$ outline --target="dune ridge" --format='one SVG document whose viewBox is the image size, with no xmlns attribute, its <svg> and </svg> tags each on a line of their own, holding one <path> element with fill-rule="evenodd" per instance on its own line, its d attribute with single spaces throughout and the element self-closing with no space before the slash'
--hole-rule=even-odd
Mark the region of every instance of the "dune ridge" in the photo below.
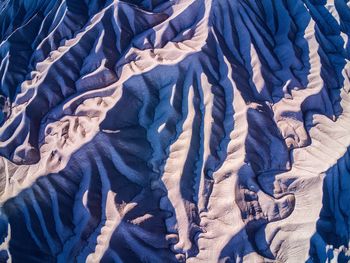
<svg viewBox="0 0 350 263">
<path fill-rule="evenodd" d="M 0 0 L 0 183 L 0 230 L 1 236 L 0 261 L 23 262 L 321 262 L 331 259 L 346 263 L 349 259 L 349 157 L 350 137 L 349 54 L 350 8 L 346 1 L 282 0 L 269 1 L 249 0 L 106 1 L 88 0 L 35 0 Z"/>
</svg>

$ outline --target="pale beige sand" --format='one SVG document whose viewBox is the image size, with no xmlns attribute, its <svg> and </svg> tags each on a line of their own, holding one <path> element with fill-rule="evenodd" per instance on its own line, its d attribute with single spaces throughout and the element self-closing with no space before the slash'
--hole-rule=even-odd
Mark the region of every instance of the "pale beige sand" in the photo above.
<svg viewBox="0 0 350 263">
<path fill-rule="evenodd" d="M 40 0 L 34 1 L 10 0 L 0 2 L 0 121 L 0 238 L 0 260 L 12 262 L 322 262 L 348 262 L 350 255 L 348 251 L 350 228 L 350 162 L 349 157 L 350 135 L 349 56 L 350 8 L 345 0 L 326 1 L 306 0 L 202 0 L 154 1 Z"/>
</svg>

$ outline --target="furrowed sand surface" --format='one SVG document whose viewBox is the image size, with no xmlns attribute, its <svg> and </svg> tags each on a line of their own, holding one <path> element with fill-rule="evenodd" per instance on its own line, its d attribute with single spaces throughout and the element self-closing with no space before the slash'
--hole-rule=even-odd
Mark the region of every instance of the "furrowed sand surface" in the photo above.
<svg viewBox="0 0 350 263">
<path fill-rule="evenodd" d="M 0 262 L 244 262 L 349 262 L 350 220 L 350 72 L 349 65 L 350 4 L 345 0 L 178 0 L 128 0 L 122 1 L 100 0 L 0 0 Z"/>
</svg>

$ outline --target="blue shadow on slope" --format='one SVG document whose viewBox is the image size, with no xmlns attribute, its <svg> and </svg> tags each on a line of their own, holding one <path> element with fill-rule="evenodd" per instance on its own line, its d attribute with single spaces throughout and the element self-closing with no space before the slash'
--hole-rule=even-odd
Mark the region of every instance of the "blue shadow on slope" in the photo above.
<svg viewBox="0 0 350 263">
<path fill-rule="evenodd" d="M 312 237 L 310 241 L 309 259 L 305 262 L 310 263 L 320 263 L 333 261 L 341 263 L 350 262 L 349 244 L 350 220 L 350 154 L 349 149 L 344 156 L 336 162 L 337 163 L 326 172 L 323 182 L 323 189 L 322 208 L 320 212 L 319 218 L 316 224 L 316 232 Z"/>
</svg>

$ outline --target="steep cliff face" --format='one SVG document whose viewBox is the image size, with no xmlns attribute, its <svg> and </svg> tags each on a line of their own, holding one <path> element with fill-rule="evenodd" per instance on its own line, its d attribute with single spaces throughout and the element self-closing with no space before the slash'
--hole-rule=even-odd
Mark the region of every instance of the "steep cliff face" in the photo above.
<svg viewBox="0 0 350 263">
<path fill-rule="evenodd" d="M 345 262 L 349 261 L 350 201 L 350 101 L 349 62 L 350 4 L 345 0 L 324 1 L 308 0 L 146 0 L 142 1 L 80 0 L 1 0 L 0 5 L 0 215 L 0 262 L 165 262 L 324 262 L 330 260 Z"/>
</svg>

